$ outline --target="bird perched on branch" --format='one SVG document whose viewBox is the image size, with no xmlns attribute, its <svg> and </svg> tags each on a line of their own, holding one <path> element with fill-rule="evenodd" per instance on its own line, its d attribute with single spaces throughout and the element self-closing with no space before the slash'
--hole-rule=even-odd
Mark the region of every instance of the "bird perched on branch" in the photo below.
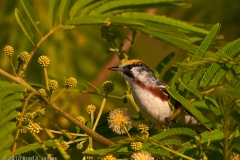
<svg viewBox="0 0 240 160">
<path fill-rule="evenodd" d="M 172 108 L 168 102 L 171 96 L 167 91 L 165 83 L 155 77 L 154 72 L 143 62 L 139 60 L 130 60 L 118 66 L 110 67 L 109 70 L 116 71 L 122 75 L 130 84 L 133 97 L 143 116 L 145 118 L 149 121 L 159 125 L 166 124 L 170 124 L 174 122 L 178 124 L 184 125 L 196 130 L 196 131 L 201 132 L 206 130 L 205 126 L 201 123 L 192 115 L 182 107 L 182 106 L 179 102 L 175 100 L 175 104 Z"/>
</svg>

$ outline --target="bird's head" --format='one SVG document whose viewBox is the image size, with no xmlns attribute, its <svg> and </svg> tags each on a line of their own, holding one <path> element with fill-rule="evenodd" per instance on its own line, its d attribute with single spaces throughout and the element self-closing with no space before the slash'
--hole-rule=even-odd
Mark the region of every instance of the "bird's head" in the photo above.
<svg viewBox="0 0 240 160">
<path fill-rule="evenodd" d="M 108 69 L 110 70 L 119 72 L 127 81 L 131 84 L 135 81 L 137 80 L 142 82 L 143 83 L 147 83 L 154 82 L 156 78 L 155 79 L 154 73 L 145 63 L 139 60 L 133 59 L 135 60 L 131 60 L 127 61 L 119 66 L 111 67 Z"/>
</svg>

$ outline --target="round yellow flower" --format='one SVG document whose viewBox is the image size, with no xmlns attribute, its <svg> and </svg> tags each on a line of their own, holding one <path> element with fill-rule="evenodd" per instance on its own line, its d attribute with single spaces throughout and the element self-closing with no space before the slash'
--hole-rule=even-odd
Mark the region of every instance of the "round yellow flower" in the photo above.
<svg viewBox="0 0 240 160">
<path fill-rule="evenodd" d="M 47 56 L 43 55 L 39 57 L 38 62 L 42 67 L 46 67 L 50 64 L 50 60 Z"/>
<path fill-rule="evenodd" d="M 58 82 L 55 80 L 50 80 L 48 86 L 49 84 L 49 89 L 54 90 L 58 87 Z"/>
<path fill-rule="evenodd" d="M 30 58 L 30 54 L 27 52 L 25 51 L 21 53 L 18 58 L 20 61 L 25 62 Z"/>
<path fill-rule="evenodd" d="M 111 93 L 114 89 L 115 88 L 114 84 L 110 81 L 107 81 L 103 83 L 103 91 L 106 93 Z"/>
<path fill-rule="evenodd" d="M 39 133 L 41 129 L 42 131 L 42 128 L 40 127 L 38 123 L 30 122 L 27 127 L 27 131 L 28 130 L 33 133 Z"/>
<path fill-rule="evenodd" d="M 135 151 L 141 150 L 142 146 L 142 143 L 140 142 L 132 142 L 131 145 L 131 149 Z"/>
<path fill-rule="evenodd" d="M 148 131 L 149 129 L 148 125 L 144 124 L 140 124 L 138 128 L 142 131 Z"/>
<path fill-rule="evenodd" d="M 132 160 L 154 160 L 154 157 L 151 156 L 151 154 L 145 151 L 142 151 L 134 153 L 131 157 Z"/>
<path fill-rule="evenodd" d="M 76 119 L 82 123 L 85 124 L 86 121 L 84 117 L 80 116 L 79 115 Z"/>
<path fill-rule="evenodd" d="M 68 145 L 66 141 L 62 141 L 61 144 L 64 150 L 67 150 L 69 147 L 69 143 Z"/>
<path fill-rule="evenodd" d="M 116 160 L 116 158 L 111 155 L 108 155 L 106 156 L 101 160 Z"/>
<path fill-rule="evenodd" d="M 66 84 L 67 88 L 72 88 L 76 87 L 77 83 L 77 80 L 75 78 L 71 77 L 67 79 L 67 83 Z"/>
<path fill-rule="evenodd" d="M 88 105 L 86 109 L 87 113 L 90 114 L 91 114 L 91 111 L 95 112 L 96 111 L 96 107 L 93 105 Z"/>
<path fill-rule="evenodd" d="M 127 113 L 127 109 L 125 108 L 118 108 L 113 110 L 112 110 L 109 115 L 108 120 L 109 128 L 111 128 L 115 133 L 120 134 L 126 133 L 125 129 L 124 128 L 125 126 L 127 130 L 130 130 L 132 127 L 132 123 L 130 115 Z"/>
<path fill-rule="evenodd" d="M 42 88 L 40 90 L 39 88 L 39 92 L 42 96 L 46 97 L 47 95 L 46 90 Z"/>
<path fill-rule="evenodd" d="M 14 48 L 11 46 L 5 46 L 4 49 L 4 53 L 9 57 L 11 57 L 12 56 L 14 52 Z"/>
</svg>

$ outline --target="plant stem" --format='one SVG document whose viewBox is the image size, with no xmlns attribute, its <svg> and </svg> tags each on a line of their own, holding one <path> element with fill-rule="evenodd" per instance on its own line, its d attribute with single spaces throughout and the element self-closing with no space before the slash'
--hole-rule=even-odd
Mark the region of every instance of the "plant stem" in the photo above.
<svg viewBox="0 0 240 160">
<path fill-rule="evenodd" d="M 25 100 L 22 110 L 18 125 L 17 126 L 18 129 L 17 130 L 15 137 L 15 140 L 18 139 L 20 133 L 20 129 L 19 128 L 22 124 L 23 120 L 23 115 L 25 114 L 26 108 L 27 105 L 30 98 L 36 94 L 37 93 L 33 92 L 32 93 L 31 92 Z M 17 144 L 18 143 L 14 142 L 12 153 L 14 153 L 16 150 Z"/>
<path fill-rule="evenodd" d="M 47 84 L 49 83 L 48 76 L 47 69 L 48 68 L 44 67 L 44 72 L 46 85 L 47 90 L 50 91 L 49 89 L 49 85 Z"/>
<path fill-rule="evenodd" d="M 31 50 L 29 59 L 27 60 L 25 64 L 26 66 L 25 72 L 27 68 L 29 63 L 31 60 L 33 56 L 41 44 L 52 34 L 61 26 L 63 25 L 60 25 L 55 28 L 49 31 L 45 36 L 41 38 L 39 42 L 35 45 L 33 49 Z"/>
<path fill-rule="evenodd" d="M 67 88 L 66 87 L 62 89 L 58 94 L 58 95 L 55 96 L 51 101 L 51 103 L 55 102 L 62 94 L 62 93 L 66 91 Z"/>
<path fill-rule="evenodd" d="M 95 131 L 96 128 L 100 118 L 106 102 L 107 95 L 106 95 L 102 102 L 100 109 L 98 113 L 98 115 L 95 122 L 93 127 L 93 131 Z"/>
<path fill-rule="evenodd" d="M 95 111 L 91 110 L 91 128 L 93 128 L 94 118 L 94 112 Z M 93 148 L 92 141 L 92 137 L 89 137 L 89 144 L 88 148 Z"/>
<path fill-rule="evenodd" d="M 67 134 L 69 134 L 73 136 L 81 136 L 85 137 L 86 136 L 87 137 L 89 135 L 84 134 L 70 133 L 68 132 Z M 61 131 L 57 131 L 48 129 L 48 131 L 53 132 L 51 133 L 62 134 L 66 134 L 62 132 Z"/>
<path fill-rule="evenodd" d="M 9 57 L 10 62 L 12 70 L 13 70 L 15 76 L 17 76 L 17 74 L 12 61 L 12 57 Z"/>
<path fill-rule="evenodd" d="M 132 95 L 128 93 L 127 92 L 126 97 L 132 104 L 134 108 L 137 112 L 138 113 L 140 113 L 140 111 L 136 103 L 135 104 L 135 100 L 134 100 Z"/>
<path fill-rule="evenodd" d="M 122 125 L 129 138 L 132 139 L 131 136 L 128 131 L 125 124 Z"/>
<path fill-rule="evenodd" d="M 157 146 L 159 146 L 159 147 L 168 151 L 174 154 L 184 158 L 188 160 L 195 160 L 195 159 L 182 154 L 171 149 L 157 143 L 153 141 L 150 142 Z"/>
<path fill-rule="evenodd" d="M 16 83 L 20 84 L 25 86 L 31 90 L 34 91 L 34 95 L 35 94 L 43 101 L 49 106 L 57 112 L 62 116 L 64 117 L 71 122 L 80 128 L 90 136 L 94 138 L 96 140 L 100 142 L 109 146 L 114 145 L 115 143 L 108 139 L 107 139 L 104 137 L 95 132 L 94 131 L 83 124 L 58 107 L 58 106 L 53 103 L 51 103 L 36 90 L 33 88 L 27 83 L 22 79 L 18 77 L 15 77 L 1 69 L 0 70 L 0 75 L 2 75 L 7 78 L 15 82 Z"/>
<path fill-rule="evenodd" d="M 92 94 L 102 96 L 106 97 L 105 96 L 105 94 L 100 93 L 96 92 L 86 91 L 79 91 L 82 93 Z M 112 95 L 108 95 L 108 97 L 118 99 L 123 100 L 124 97 L 116 96 Z M 69 89 L 69 91 L 70 91 L 70 90 Z"/>
</svg>

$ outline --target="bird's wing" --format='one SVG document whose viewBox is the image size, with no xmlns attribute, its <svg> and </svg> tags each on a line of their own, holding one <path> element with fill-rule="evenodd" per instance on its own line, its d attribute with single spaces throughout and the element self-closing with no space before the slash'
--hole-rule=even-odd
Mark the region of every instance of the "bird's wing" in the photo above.
<svg viewBox="0 0 240 160">
<path fill-rule="evenodd" d="M 159 80 L 158 79 L 157 84 L 158 88 L 169 98 L 170 98 L 170 95 L 166 89 L 166 84 L 163 82 Z"/>
</svg>

